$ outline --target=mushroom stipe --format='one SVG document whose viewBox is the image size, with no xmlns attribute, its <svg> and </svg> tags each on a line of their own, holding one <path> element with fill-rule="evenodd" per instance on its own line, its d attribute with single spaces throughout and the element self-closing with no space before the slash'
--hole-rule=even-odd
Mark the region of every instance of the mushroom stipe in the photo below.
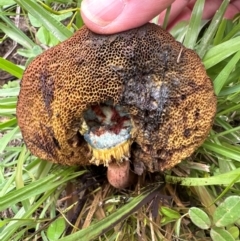
<svg viewBox="0 0 240 241">
<path fill-rule="evenodd" d="M 216 111 L 216 99 L 211 81 L 207 75 L 201 60 L 194 51 L 186 48 L 160 27 L 150 23 L 138 28 L 112 35 L 101 35 L 91 32 L 86 26 L 79 29 L 72 37 L 38 56 L 26 69 L 23 76 L 17 107 L 18 122 L 26 145 L 33 154 L 43 159 L 66 165 L 106 165 L 108 169 L 108 178 L 111 184 L 118 188 L 122 188 L 127 186 L 126 180 L 129 176 L 130 162 L 134 172 L 140 176 L 145 169 L 151 172 L 162 171 L 171 168 L 192 154 L 205 140 L 211 128 Z M 114 176 L 119 165 L 118 180 Z"/>
</svg>

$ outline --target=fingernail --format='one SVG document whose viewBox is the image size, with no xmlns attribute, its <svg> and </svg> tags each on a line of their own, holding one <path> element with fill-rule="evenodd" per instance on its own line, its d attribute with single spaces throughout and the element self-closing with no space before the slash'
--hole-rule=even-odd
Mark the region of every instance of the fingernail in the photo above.
<svg viewBox="0 0 240 241">
<path fill-rule="evenodd" d="M 85 0 L 82 2 L 81 9 L 82 11 L 87 18 L 96 24 L 104 27 L 110 23 L 114 20 L 120 15 L 123 10 L 125 6 L 125 1 L 123 0 Z"/>
</svg>

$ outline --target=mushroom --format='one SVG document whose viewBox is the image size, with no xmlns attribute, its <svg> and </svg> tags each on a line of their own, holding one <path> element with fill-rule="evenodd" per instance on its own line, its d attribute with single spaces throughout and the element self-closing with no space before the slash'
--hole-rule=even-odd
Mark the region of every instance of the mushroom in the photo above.
<svg viewBox="0 0 240 241">
<path fill-rule="evenodd" d="M 133 171 L 139 175 L 146 169 L 151 172 L 162 171 L 171 168 L 189 156 L 203 143 L 211 128 L 216 110 L 216 100 L 212 83 L 205 70 L 198 55 L 192 50 L 186 48 L 159 26 L 149 23 L 144 26 L 113 35 L 100 35 L 92 32 L 85 26 L 76 32 L 72 37 L 38 56 L 26 69 L 23 76 L 17 107 L 17 118 L 26 145 L 33 154 L 43 159 L 62 164 L 71 165 L 79 165 L 102 164 L 108 167 L 108 178 L 111 184 L 118 188 L 126 187 L 133 178 Z"/>
</svg>

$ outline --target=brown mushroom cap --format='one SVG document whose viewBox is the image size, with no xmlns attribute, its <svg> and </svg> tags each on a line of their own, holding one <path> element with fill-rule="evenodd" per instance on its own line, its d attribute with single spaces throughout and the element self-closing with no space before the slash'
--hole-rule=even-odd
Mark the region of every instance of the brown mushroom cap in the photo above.
<svg viewBox="0 0 240 241">
<path fill-rule="evenodd" d="M 80 131 L 84 123 L 83 113 L 92 106 L 109 103 L 114 106 L 123 106 L 128 112 L 133 125 L 133 129 L 129 143 L 131 151 L 129 154 L 131 162 L 135 165 L 143 164 L 148 171 L 155 171 L 169 169 L 185 158 L 190 156 L 196 148 L 200 146 L 208 134 L 213 122 L 216 110 L 216 99 L 211 81 L 207 75 L 200 59 L 194 51 L 186 48 L 158 26 L 153 24 L 146 24 L 144 26 L 114 35 L 98 35 L 83 27 L 69 39 L 38 56 L 27 68 L 21 82 L 21 88 L 17 108 L 18 122 L 22 132 L 25 143 L 32 153 L 40 158 L 63 164 L 74 165 L 89 165 L 92 158 L 92 152 Z M 99 165 L 105 162 L 101 159 Z"/>
</svg>

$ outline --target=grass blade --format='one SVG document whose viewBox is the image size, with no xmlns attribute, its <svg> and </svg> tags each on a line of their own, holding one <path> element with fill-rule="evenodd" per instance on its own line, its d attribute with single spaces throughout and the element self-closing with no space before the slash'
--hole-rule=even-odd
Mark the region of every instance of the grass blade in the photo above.
<svg viewBox="0 0 240 241">
<path fill-rule="evenodd" d="M 13 40 L 28 49 L 32 49 L 36 44 L 16 26 L 15 26 L 13 22 L 11 21 L 5 16 L 1 14 L 1 8 L 0 10 L 0 17 L 7 25 L 0 23 L 0 29 Z"/>
<path fill-rule="evenodd" d="M 223 156 L 227 158 L 230 158 L 237 161 L 240 161 L 240 147 L 239 150 L 237 150 L 233 147 L 235 146 L 227 146 L 225 143 L 224 149 L 222 145 L 217 145 L 219 144 L 212 143 L 208 141 L 205 141 L 203 145 L 203 147 L 215 153 Z"/>
<path fill-rule="evenodd" d="M 204 34 L 204 35 L 199 46 L 197 51 L 200 57 L 203 58 L 203 57 L 206 53 L 208 50 L 209 46 L 211 46 L 211 43 L 221 21 L 225 12 L 230 1 L 231 0 L 224 0 L 221 5 L 220 7 L 214 16 L 211 22 L 211 23 Z"/>
<path fill-rule="evenodd" d="M 211 48 L 204 57 L 203 61 L 204 63 L 205 68 L 208 69 L 214 66 L 218 63 L 240 50 L 240 36 L 237 37 L 232 39 L 228 41 L 222 43 L 216 46 Z"/>
<path fill-rule="evenodd" d="M 185 186 L 199 186 L 218 185 L 230 185 L 235 178 L 235 183 L 239 183 L 240 181 L 240 168 L 239 168 L 232 171 L 214 176 L 203 178 L 191 178 L 179 177 L 167 175 L 165 177 L 165 181 L 168 183 L 179 184 Z"/>
<path fill-rule="evenodd" d="M 55 188 L 59 186 L 65 182 L 74 178 L 85 172 L 83 171 L 72 173 L 72 169 L 73 168 L 70 167 L 63 169 L 54 174 L 50 174 L 49 176 L 30 183 L 30 184 L 21 189 L 15 190 L 11 192 L 6 194 L 2 197 L 0 197 L 0 211 L 2 211 L 11 206 L 19 202 L 30 198 L 33 196 L 35 196 L 45 192 L 47 187 L 48 190 Z"/>
<path fill-rule="evenodd" d="M 150 202 L 157 193 L 161 187 L 162 186 L 158 186 L 158 187 L 152 190 L 139 195 L 140 196 L 136 197 L 128 203 L 121 208 L 117 209 L 115 212 L 98 222 L 92 225 L 73 234 L 59 240 L 60 241 L 69 241 L 88 240 L 92 240 L 92 239 L 97 237 L 108 230 L 108 229 L 112 228 L 118 223 L 122 220 L 126 218 L 134 212 L 139 209 L 139 205 L 143 205 L 142 203 Z"/>
<path fill-rule="evenodd" d="M 43 7 L 36 3 L 36 1 L 28 0 L 30 1 L 20 0 L 14 0 L 25 9 L 32 15 L 40 22 L 42 23 L 44 27 L 52 33 L 59 41 L 63 41 L 72 36 L 72 32 L 68 29 L 61 23 L 54 19 Z"/>
<path fill-rule="evenodd" d="M 0 97 L 17 96 L 19 95 L 20 88 L 18 87 L 15 88 L 4 89 L 0 89 Z"/>
<path fill-rule="evenodd" d="M 3 152 L 7 145 L 12 139 L 17 132 L 18 130 L 19 132 L 19 128 L 18 126 L 16 127 L 12 130 L 6 134 L 1 138 L 0 147 L 0 155 Z"/>
<path fill-rule="evenodd" d="M 238 51 L 218 75 L 214 81 L 214 87 L 216 95 L 218 95 L 223 87 L 226 81 L 227 81 L 230 74 L 235 67 L 240 58 L 240 51 Z"/>
<path fill-rule="evenodd" d="M 23 73 L 23 69 L 22 69 L 16 65 L 9 61 L 0 57 L 0 69 L 1 69 L 20 79 L 22 77 Z"/>
<path fill-rule="evenodd" d="M 198 0 L 194 6 L 191 16 L 187 32 L 184 40 L 183 45 L 187 47 L 187 48 L 194 49 L 199 34 L 201 23 L 202 14 L 204 6 L 205 0 Z"/>
</svg>

